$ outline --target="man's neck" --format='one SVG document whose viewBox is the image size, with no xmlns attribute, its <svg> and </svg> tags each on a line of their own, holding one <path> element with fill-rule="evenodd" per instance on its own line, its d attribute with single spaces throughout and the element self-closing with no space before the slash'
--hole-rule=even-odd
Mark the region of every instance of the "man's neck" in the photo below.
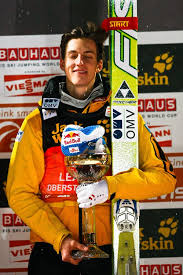
<svg viewBox="0 0 183 275">
<path fill-rule="evenodd" d="M 69 94 L 73 97 L 77 99 L 83 100 L 87 98 L 90 94 L 93 88 L 94 85 L 94 81 L 92 84 L 91 82 L 89 86 L 79 86 L 71 84 L 66 78 L 66 87 Z"/>
</svg>

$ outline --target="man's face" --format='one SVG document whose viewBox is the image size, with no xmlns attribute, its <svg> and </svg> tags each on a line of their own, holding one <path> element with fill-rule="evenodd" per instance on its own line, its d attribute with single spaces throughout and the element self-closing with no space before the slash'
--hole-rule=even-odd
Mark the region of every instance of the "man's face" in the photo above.
<svg viewBox="0 0 183 275">
<path fill-rule="evenodd" d="M 97 50 L 96 45 L 94 41 L 90 39 L 83 39 L 77 38 L 79 39 L 71 39 L 68 43 L 66 48 L 65 59 L 60 61 L 61 69 L 65 70 L 67 87 L 69 91 L 73 96 L 77 98 L 81 98 L 86 97 L 86 93 L 91 90 L 95 81 L 96 73 L 102 70 L 103 63 L 101 59 L 98 63 L 97 60 Z"/>
</svg>

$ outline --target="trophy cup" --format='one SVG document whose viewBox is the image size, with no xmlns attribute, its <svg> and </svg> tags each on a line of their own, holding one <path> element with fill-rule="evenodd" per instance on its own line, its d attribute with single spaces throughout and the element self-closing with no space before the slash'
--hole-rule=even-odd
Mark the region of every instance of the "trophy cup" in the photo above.
<svg viewBox="0 0 183 275">
<path fill-rule="evenodd" d="M 65 154 L 65 162 L 66 168 L 70 175 L 74 178 L 76 178 L 79 184 L 83 183 L 88 184 L 99 181 L 107 172 L 111 164 L 111 157 L 110 152 L 102 137 L 96 141 L 87 143 L 87 148 L 85 148 L 84 152 L 80 154 L 71 155 L 67 156 Z M 110 256 L 103 251 L 97 246 L 96 241 L 95 215 L 95 206 L 89 208 L 79 208 L 80 214 L 80 220 L 82 220 L 82 226 L 80 223 L 80 231 L 82 228 L 82 243 L 89 247 L 89 250 L 86 252 L 78 251 L 74 251 L 73 256 L 75 258 L 107 258 Z"/>
</svg>

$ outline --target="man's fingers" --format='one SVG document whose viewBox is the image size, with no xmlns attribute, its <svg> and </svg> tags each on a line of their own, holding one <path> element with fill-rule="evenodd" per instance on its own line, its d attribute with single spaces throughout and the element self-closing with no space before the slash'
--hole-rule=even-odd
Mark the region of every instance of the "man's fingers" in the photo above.
<svg viewBox="0 0 183 275">
<path fill-rule="evenodd" d="M 62 259 L 64 262 L 68 262 L 75 265 L 79 265 L 78 264 L 82 259 L 83 258 L 75 259 L 72 254 L 74 250 L 79 250 L 85 252 L 86 252 L 88 251 L 88 247 L 71 238 L 72 237 L 66 237 L 63 241 L 61 249 Z"/>
<path fill-rule="evenodd" d="M 80 250 L 86 252 L 84 251 L 88 251 L 88 247 L 78 242 L 77 241 L 74 249 Z"/>
<path fill-rule="evenodd" d="M 78 265 L 79 263 L 82 259 L 75 259 L 71 256 L 73 255 L 67 254 L 63 255 L 65 254 L 62 255 L 62 259 L 64 262 L 68 262 L 74 265 Z"/>
<path fill-rule="evenodd" d="M 70 263 L 74 265 L 78 265 L 79 263 L 82 259 L 83 258 L 77 259 L 72 258 L 74 257 L 70 257 Z"/>
</svg>

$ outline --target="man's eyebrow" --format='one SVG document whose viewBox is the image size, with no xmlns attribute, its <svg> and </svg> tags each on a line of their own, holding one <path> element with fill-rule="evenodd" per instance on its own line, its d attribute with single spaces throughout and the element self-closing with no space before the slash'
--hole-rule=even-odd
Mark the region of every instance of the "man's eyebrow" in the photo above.
<svg viewBox="0 0 183 275">
<path fill-rule="evenodd" d="M 87 50 L 83 52 L 86 53 L 90 53 L 95 54 L 96 52 L 91 50 Z M 75 50 L 72 50 L 68 51 L 68 54 L 77 53 L 77 51 Z"/>
</svg>

